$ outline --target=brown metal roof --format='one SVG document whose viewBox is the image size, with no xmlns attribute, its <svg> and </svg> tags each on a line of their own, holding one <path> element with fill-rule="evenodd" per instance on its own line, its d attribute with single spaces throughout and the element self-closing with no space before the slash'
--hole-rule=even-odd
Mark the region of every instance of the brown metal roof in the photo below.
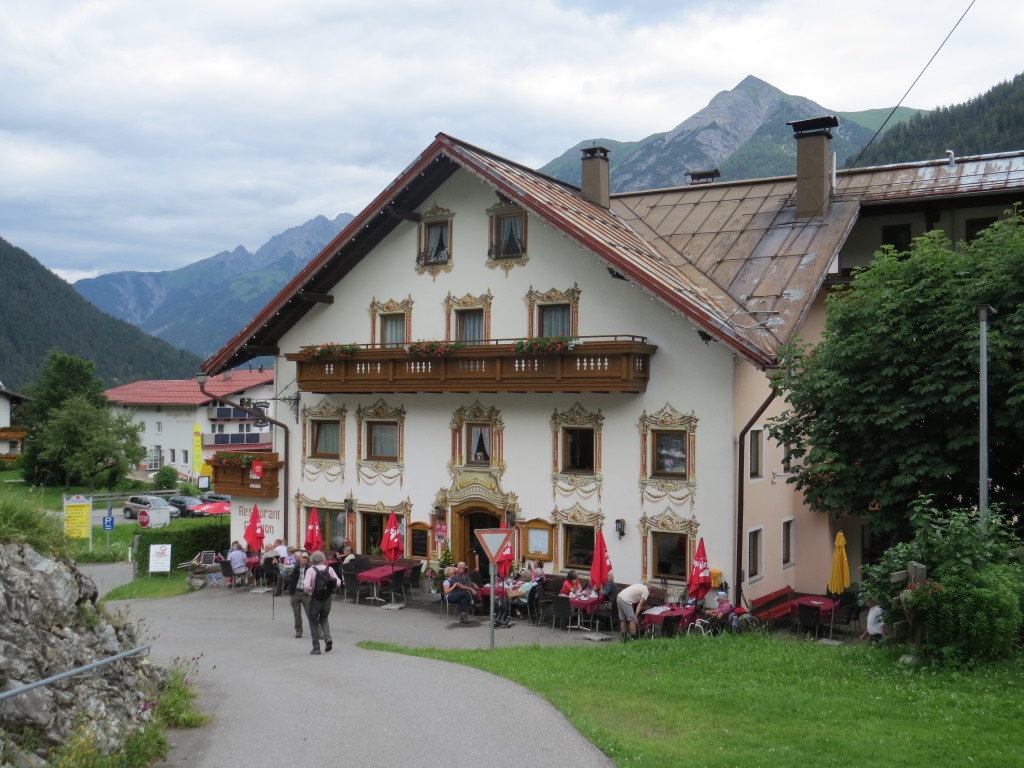
<svg viewBox="0 0 1024 768">
<path fill-rule="evenodd" d="M 1024 186 L 1024 152 L 961 158 L 951 166 L 944 160 L 852 170 L 839 173 L 833 201 L 824 217 L 797 220 L 795 212 L 796 177 L 782 177 L 745 182 L 708 184 L 614 195 L 607 210 L 585 200 L 577 188 L 441 133 L 417 158 L 260 312 L 258 316 L 219 352 L 204 363 L 203 369 L 211 374 L 238 365 L 270 348 L 312 307 L 302 293 L 325 294 L 401 222 L 387 209 L 416 210 L 450 175 L 463 168 L 575 241 L 620 274 L 756 365 L 772 365 L 781 345 L 800 327 L 835 258 L 864 208 L 901 201 L 980 195 L 1020 197 Z"/>
</svg>

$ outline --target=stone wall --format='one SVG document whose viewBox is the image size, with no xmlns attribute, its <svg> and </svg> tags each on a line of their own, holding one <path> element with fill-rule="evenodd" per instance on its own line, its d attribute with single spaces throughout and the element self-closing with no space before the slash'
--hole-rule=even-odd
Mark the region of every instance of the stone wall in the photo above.
<svg viewBox="0 0 1024 768">
<path fill-rule="evenodd" d="M 44 557 L 28 546 L 0 543 L 0 690 L 5 692 L 135 648 L 140 644 L 133 625 L 108 619 L 96 606 L 98 592 L 93 581 L 79 572 L 73 564 Z M 38 764 L 53 747 L 65 744 L 76 729 L 85 728 L 95 735 L 100 748 L 107 753 L 121 744 L 126 736 L 152 719 L 151 707 L 165 673 L 140 654 L 0 701 L 0 767 Z M 24 745 L 35 757 L 22 751 Z"/>
</svg>

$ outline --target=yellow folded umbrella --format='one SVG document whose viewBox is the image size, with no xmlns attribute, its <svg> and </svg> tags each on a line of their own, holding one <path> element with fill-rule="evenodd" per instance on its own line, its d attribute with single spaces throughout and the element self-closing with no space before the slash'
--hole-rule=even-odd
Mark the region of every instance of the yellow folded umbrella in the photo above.
<svg viewBox="0 0 1024 768">
<path fill-rule="evenodd" d="M 828 585 L 829 592 L 833 594 L 840 594 L 850 586 L 849 566 L 846 551 L 846 538 L 841 530 L 836 535 Z"/>
</svg>

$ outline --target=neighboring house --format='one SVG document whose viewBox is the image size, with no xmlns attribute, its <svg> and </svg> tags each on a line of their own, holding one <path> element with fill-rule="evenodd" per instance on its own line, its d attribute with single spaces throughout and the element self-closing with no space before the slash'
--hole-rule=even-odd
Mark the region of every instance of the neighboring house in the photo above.
<svg viewBox="0 0 1024 768">
<path fill-rule="evenodd" d="M 203 364 L 212 375 L 263 354 L 275 354 L 276 392 L 296 405 L 295 428 L 275 429 L 275 454 L 283 453 L 282 481 L 268 507 L 289 542 L 301 543 L 315 509 L 328 547 L 348 538 L 362 552 L 378 546 L 387 515 L 394 509 L 403 527 L 406 554 L 434 559 L 448 540 L 456 558 L 472 562 L 473 530 L 515 525 L 517 557 L 546 561 L 549 572 L 590 566 L 596 530 L 603 531 L 618 582 L 648 581 L 683 590 L 698 538 L 704 538 L 711 567 L 752 598 L 787 583 L 803 592 L 823 591 L 836 529 L 845 529 L 857 573 L 861 520 L 832 521 L 807 509 L 785 480 L 784 450 L 767 442 L 762 423 L 782 406 L 771 400 L 767 377 L 782 345 L 797 333 L 812 340 L 821 331 L 823 294 L 854 265 L 866 263 L 883 241 L 945 225 L 958 238 L 1023 196 L 1022 153 L 841 173 L 834 191 L 830 182 L 827 120 L 798 123 L 798 175 L 743 183 L 695 183 L 689 187 L 609 196 L 607 150 L 584 148 L 581 190 L 442 134 L 226 346 Z M 459 342 L 463 347 L 424 358 L 406 349 L 420 340 Z M 573 348 L 542 354 L 542 337 L 567 337 Z M 247 514 L 232 519 L 232 537 L 241 537 Z M 337 344 L 320 352 L 303 346 Z"/>
<path fill-rule="evenodd" d="M 222 397 L 237 403 L 244 398 L 269 405 L 268 415 L 272 417 L 276 409 L 273 397 L 273 370 L 230 370 L 209 380 L 206 387 L 214 399 L 203 394 L 195 380 L 152 380 L 140 381 L 107 390 L 106 395 L 115 409 L 131 409 L 135 421 L 144 425 L 143 442 L 149 456 L 140 469 L 155 471 L 164 466 L 174 466 L 180 477 L 196 481 L 203 463 L 219 451 L 266 451 L 271 449 L 272 436 L 269 426 L 257 427 L 253 416 L 215 398 Z"/>
<path fill-rule="evenodd" d="M 27 398 L 0 385 L 0 463 L 5 465 L 13 463 L 22 452 L 25 438 L 27 433 L 24 428 L 12 425 L 12 410 L 14 405 L 24 402 Z"/>
</svg>

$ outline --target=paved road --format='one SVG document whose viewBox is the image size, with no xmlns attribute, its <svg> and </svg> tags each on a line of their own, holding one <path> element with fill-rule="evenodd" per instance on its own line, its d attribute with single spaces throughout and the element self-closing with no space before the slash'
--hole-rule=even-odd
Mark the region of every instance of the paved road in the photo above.
<svg viewBox="0 0 1024 768">
<path fill-rule="evenodd" d="M 598 768 L 614 764 L 583 737 L 546 701 L 501 678 L 462 666 L 355 648 L 357 640 L 373 639 L 406 645 L 466 648 L 488 648 L 489 632 L 484 623 L 463 624 L 439 616 L 436 610 L 409 608 L 397 611 L 336 601 L 331 616 L 334 652 L 311 657 L 308 626 L 302 639 L 295 638 L 287 599 L 220 587 L 171 599 L 110 602 L 111 610 L 126 608 L 143 628 L 143 642 L 152 642 L 151 656 L 160 663 L 199 657 L 201 706 L 215 717 L 207 728 L 172 733 L 172 754 L 156 768 L 187 765 L 199 768 L 237 768 L 240 763 L 267 766 L 313 765 L 382 766 L 426 768 L 456 764 L 542 768 Z M 524 622 L 511 629 L 496 631 L 496 647 L 524 644 L 562 645 L 584 642 L 577 634 L 535 628 Z"/>
</svg>

